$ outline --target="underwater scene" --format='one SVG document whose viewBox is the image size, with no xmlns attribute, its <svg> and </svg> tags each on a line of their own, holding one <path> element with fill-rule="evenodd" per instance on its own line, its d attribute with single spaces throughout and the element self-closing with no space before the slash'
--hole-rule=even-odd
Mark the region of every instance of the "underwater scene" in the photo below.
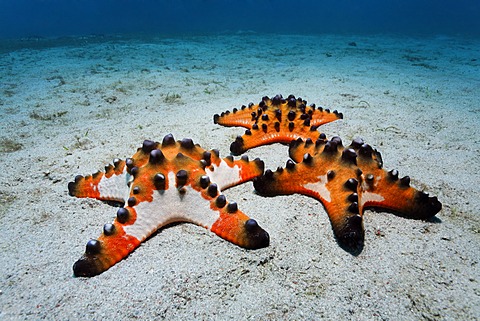
<svg viewBox="0 0 480 321">
<path fill-rule="evenodd" d="M 0 222 L 3 227 L 0 239 L 0 320 L 427 320 L 480 320 L 480 225 L 478 188 L 480 171 L 480 2 L 471 0 L 445 1 L 416 0 L 391 3 L 383 1 L 165 0 L 114 1 L 0 0 L 0 162 L 2 183 L 0 190 Z"/>
</svg>

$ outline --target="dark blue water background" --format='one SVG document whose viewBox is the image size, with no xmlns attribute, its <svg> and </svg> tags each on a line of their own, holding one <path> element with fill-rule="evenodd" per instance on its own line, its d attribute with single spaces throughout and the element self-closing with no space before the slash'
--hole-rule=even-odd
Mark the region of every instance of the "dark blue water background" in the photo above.
<svg viewBox="0 0 480 321">
<path fill-rule="evenodd" d="M 480 0 L 398 0 L 394 1 L 382 0 L 297 0 L 293 1 L 279 0 L 76 0 L 0 0 L 0 38 L 65 36 L 78 35 L 125 33 L 196 34 L 248 31 L 275 33 L 289 33 L 314 34 L 325 33 L 376 34 L 388 33 L 420 35 L 461 35 L 480 36 Z"/>
</svg>

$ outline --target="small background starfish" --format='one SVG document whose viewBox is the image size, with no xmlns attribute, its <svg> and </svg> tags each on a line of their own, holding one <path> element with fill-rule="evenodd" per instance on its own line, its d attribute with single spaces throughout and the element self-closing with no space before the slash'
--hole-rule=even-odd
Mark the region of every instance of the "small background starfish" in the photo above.
<svg viewBox="0 0 480 321">
<path fill-rule="evenodd" d="M 85 253 L 73 266 L 75 276 L 92 276 L 102 273 L 132 252 L 143 241 L 161 227 L 174 222 L 189 222 L 205 227 L 225 239 L 242 247 L 253 249 L 269 246 L 269 235 L 252 219 L 239 210 L 236 203 L 227 201 L 221 190 L 250 180 L 263 173 L 264 163 L 258 159 L 251 161 L 245 156 L 235 161 L 231 156 L 221 159 L 217 150 L 206 151 L 189 139 L 176 142 L 171 134 L 164 137 L 162 143 L 146 140 L 136 154 L 125 160 L 114 159 L 113 165 L 107 165 L 104 172 L 99 172 L 90 176 L 78 176 L 68 186 L 70 195 L 78 197 L 88 197 L 110 202 L 122 203 L 122 207 L 118 211 L 113 224 L 106 224 L 100 237 L 87 243 Z"/>
<path fill-rule="evenodd" d="M 396 170 L 387 171 L 382 169 L 383 163 L 380 153 L 369 145 L 364 143 L 362 139 L 354 139 L 349 147 L 343 147 L 340 137 L 334 137 L 329 141 L 321 138 L 314 142 L 310 138 L 305 141 L 299 139 L 290 143 L 290 155 L 292 160 L 287 161 L 285 169 L 280 167 L 275 173 L 268 169 L 263 176 L 254 179 L 254 187 L 259 194 L 267 196 L 286 195 L 297 193 L 310 196 L 322 202 L 330 219 L 334 233 L 340 245 L 347 250 L 354 253 L 359 253 L 363 249 L 364 237 L 364 232 L 362 216 L 365 208 L 370 207 L 394 212 L 406 218 L 421 219 L 427 219 L 439 212 L 442 206 L 436 197 L 429 197 L 427 193 L 417 190 L 410 186 L 410 178 L 406 176 L 400 179 Z"/>
<path fill-rule="evenodd" d="M 230 147 L 232 154 L 239 155 L 251 148 L 274 143 L 282 143 L 287 144 L 298 138 L 317 140 L 322 134 L 316 130 L 320 125 L 334 121 L 343 118 L 343 114 L 336 111 L 331 112 L 330 110 L 315 106 L 315 104 L 307 105 L 307 101 L 291 95 L 284 99 L 280 94 L 271 99 L 265 95 L 259 104 L 255 105 L 251 102 L 248 106 L 242 106 L 239 110 L 235 108 L 232 112 L 228 111 L 214 115 L 214 123 L 229 127 L 238 126 L 248 128 L 243 135 L 237 137 Z"/>
</svg>

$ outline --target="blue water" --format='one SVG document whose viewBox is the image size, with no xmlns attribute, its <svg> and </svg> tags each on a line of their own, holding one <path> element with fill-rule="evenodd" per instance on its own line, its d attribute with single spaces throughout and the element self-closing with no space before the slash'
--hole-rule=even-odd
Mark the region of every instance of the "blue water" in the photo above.
<svg viewBox="0 0 480 321">
<path fill-rule="evenodd" d="M 369 0 L 328 0 L 324 1 L 306 0 L 156 0 L 0 0 L 0 38 L 65 36 L 76 35 L 126 33 L 195 34 L 247 31 L 277 33 L 339 33 L 370 34 L 387 33 L 421 35 L 463 35 L 476 36 L 480 35 L 480 0 L 405 0 L 401 1 Z"/>
</svg>

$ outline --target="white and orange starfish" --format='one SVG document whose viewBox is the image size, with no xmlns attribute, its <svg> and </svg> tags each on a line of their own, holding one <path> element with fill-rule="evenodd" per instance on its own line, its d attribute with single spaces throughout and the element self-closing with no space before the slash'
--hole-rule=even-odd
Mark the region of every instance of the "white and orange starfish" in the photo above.
<svg viewBox="0 0 480 321">
<path fill-rule="evenodd" d="M 162 143 L 146 140 L 136 154 L 125 160 L 117 159 L 102 172 L 87 176 L 78 176 L 68 186 L 70 195 L 82 198 L 88 197 L 110 202 L 117 202 L 125 205 L 118 209 L 115 221 L 104 225 L 103 232 L 99 238 L 88 241 L 85 254 L 73 265 L 74 276 L 94 276 L 103 272 L 124 258 L 161 227 L 174 222 L 189 222 L 202 226 L 228 241 L 245 248 L 254 249 L 269 246 L 269 235 L 255 221 L 239 210 L 236 203 L 227 201 L 221 191 L 227 188 L 250 180 L 263 173 L 264 163 L 258 159 L 251 161 L 246 157 L 236 160 L 229 156 L 221 159 L 217 150 L 206 151 L 189 139 L 178 141 L 170 134 L 163 138 Z"/>
</svg>

